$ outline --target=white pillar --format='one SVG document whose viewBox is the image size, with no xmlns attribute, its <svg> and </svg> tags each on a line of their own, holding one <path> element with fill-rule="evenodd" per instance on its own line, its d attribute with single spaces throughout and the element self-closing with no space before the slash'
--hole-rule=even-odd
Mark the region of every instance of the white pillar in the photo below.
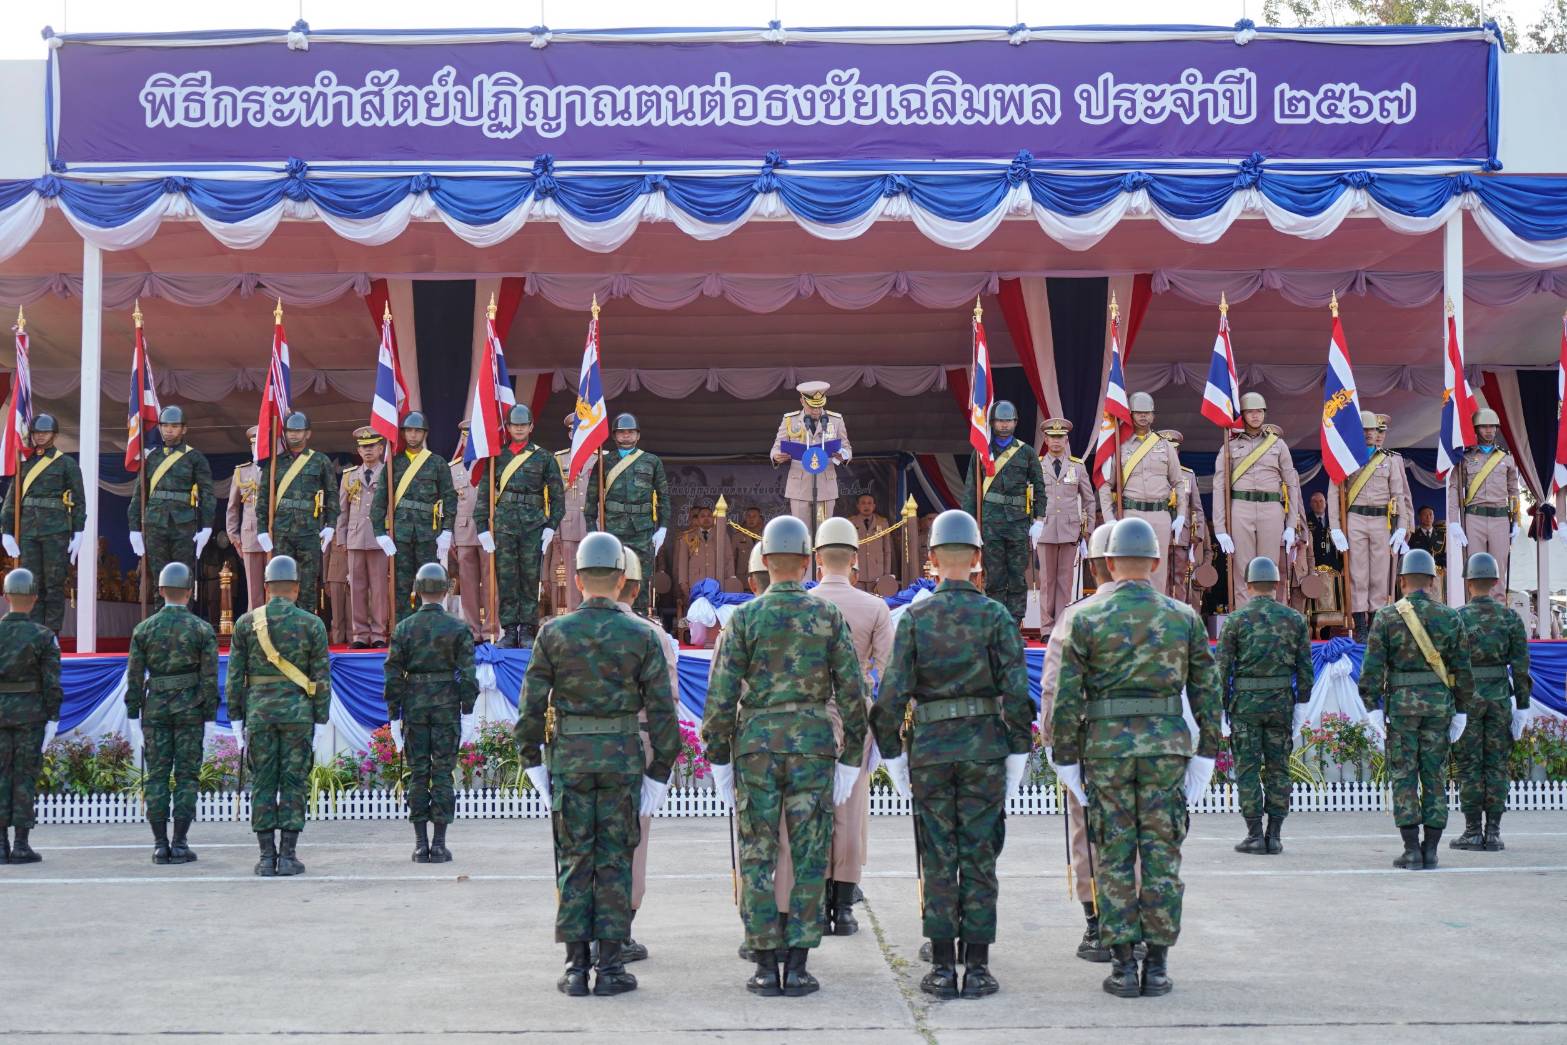
<svg viewBox="0 0 1567 1045">
<path fill-rule="evenodd" d="M 1550 639 L 1550 603 L 1549 599 L 1551 587 L 1550 580 L 1550 541 L 1534 541 L 1537 555 L 1536 592 L 1536 614 L 1537 618 L 1536 637 L 1542 639 Z M 1542 477 L 1542 481 L 1548 488 L 1549 480 Z"/>
<path fill-rule="evenodd" d="M 103 269 L 101 249 L 84 240 L 82 301 L 79 457 L 85 501 L 85 525 L 77 565 L 77 651 L 95 653 L 97 644 L 97 552 L 101 434 L 100 427 Z"/>
<path fill-rule="evenodd" d="M 1463 210 L 1456 210 L 1445 223 L 1443 264 L 1444 280 L 1444 298 L 1452 303 L 1460 347 L 1467 346 L 1464 319 L 1463 238 Z M 1465 600 L 1462 580 L 1466 553 L 1451 537 L 1446 543 L 1447 600 L 1450 605 L 1461 606 Z M 1437 343 L 1445 349 L 1447 335 L 1445 301 L 1438 311 L 1442 329 Z M 1456 477 L 1456 468 L 1447 473 L 1447 486 L 1449 490 Z M 1449 535 L 1453 524 L 1461 520 L 1448 519 Z M 1463 375 L 1457 375 L 1456 380 L 1463 381 Z"/>
</svg>

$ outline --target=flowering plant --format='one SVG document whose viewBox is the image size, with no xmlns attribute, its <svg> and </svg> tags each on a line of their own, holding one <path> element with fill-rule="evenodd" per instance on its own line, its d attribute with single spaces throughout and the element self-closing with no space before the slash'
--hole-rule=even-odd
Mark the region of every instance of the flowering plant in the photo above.
<svg viewBox="0 0 1567 1045">
<path fill-rule="evenodd" d="M 710 771 L 710 765 L 707 759 L 698 727 L 681 720 L 679 724 L 680 740 L 680 750 L 675 761 L 675 774 L 680 777 L 682 783 L 688 785 L 693 781 L 706 779 Z"/>
<path fill-rule="evenodd" d="M 1509 765 L 1511 778 L 1515 780 L 1530 779 L 1535 768 L 1543 768 L 1547 779 L 1553 781 L 1567 780 L 1567 720 L 1551 717 L 1537 717 L 1529 722 L 1518 741 L 1513 744 Z"/>
<path fill-rule="evenodd" d="M 39 780 L 39 789 L 46 792 L 73 792 L 78 794 L 117 793 L 140 790 L 144 774 L 135 767 L 131 743 L 119 733 L 110 733 L 95 739 L 83 737 L 55 739 L 44 753 Z"/>
<path fill-rule="evenodd" d="M 207 744 L 198 777 L 198 788 L 204 792 L 217 792 L 238 789 L 241 756 L 238 746 L 232 736 L 216 736 Z"/>
</svg>

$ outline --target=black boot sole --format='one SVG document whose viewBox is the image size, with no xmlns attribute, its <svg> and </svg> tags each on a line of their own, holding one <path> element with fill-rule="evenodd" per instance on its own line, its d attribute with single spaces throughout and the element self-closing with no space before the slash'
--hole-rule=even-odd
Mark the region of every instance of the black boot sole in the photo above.
<svg viewBox="0 0 1567 1045">
<path fill-rule="evenodd" d="M 1167 995 L 1173 990 L 1173 982 L 1167 979 L 1161 984 L 1151 985 L 1144 985 L 1141 989 L 1141 996 L 1146 997 L 1153 997 Z"/>
<path fill-rule="evenodd" d="M 579 981 L 569 977 L 564 977 L 557 982 L 557 988 L 561 993 L 574 997 L 586 997 L 591 994 L 585 973 Z"/>
<path fill-rule="evenodd" d="M 782 994 L 787 997 L 802 997 L 817 992 L 820 987 L 819 983 L 814 981 L 809 983 L 783 987 Z"/>
<path fill-rule="evenodd" d="M 171 864 L 179 865 L 197 862 L 197 855 L 192 852 L 188 852 L 182 855 L 171 854 L 167 862 Z"/>
<path fill-rule="evenodd" d="M 1112 955 L 1108 948 L 1094 948 L 1080 943 L 1076 952 L 1077 958 L 1093 963 L 1109 963 L 1112 959 Z"/>
<path fill-rule="evenodd" d="M 761 984 L 749 981 L 746 984 L 746 990 L 751 994 L 763 997 L 779 997 L 783 995 L 783 990 L 777 982 Z"/>
<path fill-rule="evenodd" d="M 172 859 L 170 855 L 166 853 L 161 853 L 155 852 L 152 857 L 152 863 L 160 866 L 170 864 Z"/>
<path fill-rule="evenodd" d="M 428 850 L 416 850 L 411 857 L 412 862 L 420 864 L 427 864 L 431 862 Z"/>
<path fill-rule="evenodd" d="M 22 865 L 43 862 L 43 857 L 35 852 L 26 854 L 19 856 L 13 852 L 8 861 L 12 865 Z"/>
<path fill-rule="evenodd" d="M 1494 843 L 1483 844 L 1482 851 L 1491 852 L 1496 852 L 1505 851 L 1505 844 L 1499 840 Z"/>
<path fill-rule="evenodd" d="M 999 992 L 999 983 L 992 982 L 971 987 L 966 979 L 960 993 L 960 997 L 967 999 L 976 999 L 990 996 Z"/>
<path fill-rule="evenodd" d="M 1118 982 L 1106 981 L 1102 985 L 1104 991 L 1113 996 L 1130 999 L 1143 996 L 1140 984 L 1134 984 L 1128 987 Z"/>
<path fill-rule="evenodd" d="M 960 995 L 960 991 L 956 983 L 929 985 L 922 982 L 920 986 L 921 991 L 933 997 L 944 1000 L 957 999 Z"/>
<path fill-rule="evenodd" d="M 597 997 L 609 997 L 632 992 L 638 988 L 638 984 L 634 980 L 630 982 L 612 982 L 607 984 L 603 982 L 603 977 L 598 977 L 595 981 L 592 994 Z"/>
<path fill-rule="evenodd" d="M 451 862 L 453 858 L 451 852 L 443 848 L 438 851 L 433 846 L 429 856 L 428 863 L 444 863 Z"/>
</svg>

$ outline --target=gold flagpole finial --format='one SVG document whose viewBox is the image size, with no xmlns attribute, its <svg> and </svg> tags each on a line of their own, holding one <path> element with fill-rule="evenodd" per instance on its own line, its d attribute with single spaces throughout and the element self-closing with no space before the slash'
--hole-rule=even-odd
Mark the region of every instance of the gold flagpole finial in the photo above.
<svg viewBox="0 0 1567 1045">
<path fill-rule="evenodd" d="M 1445 298 L 1445 314 L 1447 317 L 1451 317 L 1455 316 L 1455 308 L 1453 300 L 1450 295 Z"/>
<path fill-rule="evenodd" d="M 497 313 L 497 306 L 495 294 L 492 292 L 487 309 L 487 318 L 493 322 Z"/>
<path fill-rule="evenodd" d="M 1109 313 L 1113 321 L 1119 319 L 1119 308 L 1117 299 L 1113 290 L 1110 296 L 1109 309 Z"/>
<path fill-rule="evenodd" d="M 276 306 L 274 310 L 274 319 L 276 324 L 282 324 L 283 308 L 281 297 L 276 298 Z"/>
<path fill-rule="evenodd" d="M 916 501 L 912 494 L 907 497 L 902 509 L 902 516 L 906 519 L 911 519 L 917 516 L 918 512 L 918 506 Z"/>
<path fill-rule="evenodd" d="M 600 307 L 597 301 L 596 293 L 594 293 L 591 300 L 590 309 L 592 318 L 595 322 L 598 320 L 600 312 Z"/>
<path fill-rule="evenodd" d="M 1339 318 L 1339 307 L 1336 290 L 1331 292 L 1329 307 L 1331 315 L 1335 319 Z"/>
<path fill-rule="evenodd" d="M 17 332 L 21 333 L 25 332 L 26 322 L 23 307 L 19 305 L 16 324 Z"/>
<path fill-rule="evenodd" d="M 143 327 L 143 314 L 140 309 L 139 304 L 139 297 L 133 301 L 133 313 L 132 317 L 135 328 L 139 329 Z"/>
<path fill-rule="evenodd" d="M 1227 295 L 1221 290 L 1221 297 L 1219 305 L 1219 310 L 1222 316 L 1226 316 L 1229 308 L 1227 301 Z"/>
<path fill-rule="evenodd" d="M 973 315 L 976 322 L 982 320 L 982 309 L 980 297 L 976 295 L 976 300 Z"/>
<path fill-rule="evenodd" d="M 389 297 L 383 306 L 383 322 L 389 322 L 392 318 L 392 313 L 390 312 L 389 301 Z"/>
<path fill-rule="evenodd" d="M 726 498 L 720 493 L 714 506 L 713 512 L 715 518 L 727 518 L 728 508 Z"/>
</svg>

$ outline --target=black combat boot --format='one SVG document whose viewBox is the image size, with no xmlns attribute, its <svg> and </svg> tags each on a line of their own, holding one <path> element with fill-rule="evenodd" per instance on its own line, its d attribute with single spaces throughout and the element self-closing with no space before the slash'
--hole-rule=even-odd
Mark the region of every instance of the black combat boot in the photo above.
<svg viewBox="0 0 1567 1045">
<path fill-rule="evenodd" d="M 759 961 L 758 952 L 749 947 L 743 940 L 737 951 L 739 957 L 743 962 L 752 963 Z"/>
<path fill-rule="evenodd" d="M 628 920 L 628 926 L 627 939 L 623 941 L 621 956 L 623 962 L 628 963 L 648 959 L 648 949 L 633 938 L 629 927 L 636 917 L 637 910 L 633 909 Z"/>
<path fill-rule="evenodd" d="M 1461 835 L 1451 840 L 1449 844 L 1451 849 L 1477 851 L 1484 849 L 1484 839 L 1482 829 L 1482 811 L 1478 809 L 1471 810 L 1464 808 L 1465 826 Z"/>
<path fill-rule="evenodd" d="M 1499 825 L 1503 814 L 1499 812 L 1486 814 L 1486 820 L 1483 841 L 1485 851 L 1502 851 L 1506 848 L 1501 838 Z"/>
<path fill-rule="evenodd" d="M 42 862 L 43 857 L 32 849 L 29 843 L 30 826 L 18 826 L 14 828 L 15 836 L 8 859 L 10 864 L 22 864 Z"/>
<path fill-rule="evenodd" d="M 783 995 L 790 997 L 801 997 L 817 991 L 820 983 L 806 968 L 809 949 L 802 947 L 792 947 L 787 950 L 783 979 Z"/>
<path fill-rule="evenodd" d="M 637 989 L 638 984 L 635 976 L 625 971 L 621 953 L 621 940 L 599 940 L 597 948 L 596 973 L 593 992 L 596 996 L 611 996 L 629 992 Z"/>
<path fill-rule="evenodd" d="M 1396 868 L 1407 869 L 1422 869 L 1424 865 L 1424 857 L 1422 853 L 1419 836 L 1419 826 L 1398 828 L 1405 848 L 1403 853 L 1394 860 L 1393 864 Z"/>
<path fill-rule="evenodd" d="M 1141 972 L 1141 995 L 1146 996 L 1159 996 L 1170 993 L 1173 985 L 1167 974 L 1168 945 L 1148 944 L 1146 957 L 1143 961 Z"/>
<path fill-rule="evenodd" d="M 430 862 L 430 848 L 428 838 L 428 824 L 424 821 L 414 822 L 416 838 L 416 847 L 412 855 L 412 862 L 424 864 Z"/>
<path fill-rule="evenodd" d="M 448 825 L 442 822 L 435 822 L 429 853 L 429 863 L 436 863 L 452 862 L 452 855 L 445 843 L 445 838 Z"/>
<path fill-rule="evenodd" d="M 757 950 L 752 952 L 756 967 L 752 975 L 746 982 L 747 992 L 767 997 L 781 996 L 783 992 L 780 977 L 776 950 Z"/>
<path fill-rule="evenodd" d="M 516 630 L 516 647 L 523 649 L 531 649 L 534 643 L 534 629 L 526 625 L 519 625 Z"/>
<path fill-rule="evenodd" d="M 191 818 L 185 817 L 176 817 L 174 821 L 174 830 L 170 853 L 170 862 L 176 864 L 196 862 L 198 858 L 195 852 L 189 846 L 187 840 L 188 832 L 192 822 Z"/>
<path fill-rule="evenodd" d="M 1267 851 L 1265 838 L 1263 832 L 1261 817 L 1245 817 L 1248 835 L 1238 844 L 1234 848 L 1236 852 L 1254 855 L 1265 855 Z"/>
<path fill-rule="evenodd" d="M 1369 628 L 1369 612 L 1358 612 L 1352 614 L 1353 629 L 1355 638 L 1360 641 L 1365 641 L 1366 634 Z"/>
<path fill-rule="evenodd" d="M 276 876 L 276 865 L 277 855 L 274 831 L 261 831 L 256 833 L 260 851 L 260 858 L 254 869 L 255 875 L 266 877 Z"/>
<path fill-rule="evenodd" d="M 988 969 L 988 944 L 966 943 L 964 947 L 965 970 L 962 983 L 961 996 L 970 999 L 983 997 L 996 993 L 999 989 L 999 984 Z"/>
<path fill-rule="evenodd" d="M 1103 945 L 1100 939 L 1099 920 L 1092 901 L 1083 901 L 1083 908 L 1086 920 L 1086 929 L 1076 951 L 1078 957 L 1087 961 L 1098 963 L 1105 963 L 1111 960 L 1110 950 Z"/>
<path fill-rule="evenodd" d="M 955 940 L 936 940 L 930 942 L 932 969 L 921 979 L 920 990 L 941 999 L 948 999 L 958 997 L 959 987 L 956 969 L 957 954 Z"/>
<path fill-rule="evenodd" d="M 512 626 L 502 626 L 500 633 L 500 638 L 497 644 L 498 648 L 517 648 L 517 635 L 518 629 Z"/>
<path fill-rule="evenodd" d="M 1104 992 L 1123 998 L 1133 998 L 1140 997 L 1142 990 L 1139 980 L 1138 967 L 1132 944 L 1124 943 L 1112 946 L 1112 969 L 1102 984 Z"/>
<path fill-rule="evenodd" d="M 564 973 L 557 982 L 558 989 L 569 996 L 584 997 L 589 995 L 588 976 L 591 967 L 588 941 L 566 943 L 567 962 Z"/>
<path fill-rule="evenodd" d="M 832 916 L 833 928 L 833 936 L 847 936 L 855 934 L 858 930 L 858 924 L 852 910 L 855 888 L 855 883 L 835 882 L 834 887 L 836 898 Z"/>
<path fill-rule="evenodd" d="M 1423 869 L 1438 869 L 1439 841 L 1443 832 L 1441 828 L 1434 829 L 1429 826 L 1425 828 L 1424 837 L 1421 847 L 1423 862 Z"/>
<path fill-rule="evenodd" d="M 11 851 L 11 847 L 9 835 L 9 826 L 0 827 L 0 864 L 8 864 Z"/>
<path fill-rule="evenodd" d="M 918 954 L 919 960 L 928 964 L 933 961 L 933 951 L 932 942 L 927 939 L 922 944 Z"/>
<path fill-rule="evenodd" d="M 1282 817 L 1276 817 L 1269 815 L 1265 835 L 1266 851 L 1267 855 L 1279 855 L 1284 851 L 1280 837 L 1282 825 Z"/>
<path fill-rule="evenodd" d="M 153 821 L 149 823 L 155 842 L 152 862 L 156 865 L 166 865 L 170 863 L 170 847 L 167 834 L 167 821 Z"/>
<path fill-rule="evenodd" d="M 305 865 L 296 858 L 296 849 L 299 832 L 284 829 L 280 831 L 280 837 L 279 848 L 276 863 L 276 875 L 281 876 L 292 876 L 304 873 Z"/>
</svg>

